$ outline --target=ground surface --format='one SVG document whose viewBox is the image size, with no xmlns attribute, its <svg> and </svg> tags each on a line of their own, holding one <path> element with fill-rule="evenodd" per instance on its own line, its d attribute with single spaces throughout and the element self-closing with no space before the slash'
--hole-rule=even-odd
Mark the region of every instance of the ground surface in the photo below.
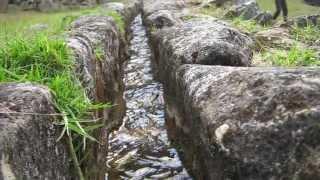
<svg viewBox="0 0 320 180">
<path fill-rule="evenodd" d="M 287 0 L 289 12 L 289 16 L 293 17 L 296 16 L 303 15 L 320 14 L 320 9 L 319 7 L 307 5 L 307 4 L 302 1 L 304 0 Z M 276 0 L 257 0 L 263 9 L 273 12 L 275 11 L 275 5 L 274 1 Z"/>
</svg>

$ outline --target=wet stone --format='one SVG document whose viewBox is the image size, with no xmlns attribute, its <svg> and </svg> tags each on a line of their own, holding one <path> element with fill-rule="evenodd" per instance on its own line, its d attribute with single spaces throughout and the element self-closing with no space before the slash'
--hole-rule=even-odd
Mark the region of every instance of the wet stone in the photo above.
<svg viewBox="0 0 320 180">
<path fill-rule="evenodd" d="M 124 69 L 124 81 L 126 89 L 124 94 L 127 106 L 126 116 L 123 121 L 123 123 L 119 130 L 110 135 L 109 144 L 108 163 L 108 179 L 161 179 L 165 178 L 176 179 L 191 179 L 182 164 L 175 149 L 170 146 L 165 127 L 164 114 L 164 110 L 163 89 L 162 85 L 154 80 L 152 75 L 151 58 L 151 51 L 148 45 L 145 29 L 142 25 L 141 16 L 137 16 L 131 27 L 133 37 L 130 48 L 131 58 L 126 63 Z"/>
</svg>

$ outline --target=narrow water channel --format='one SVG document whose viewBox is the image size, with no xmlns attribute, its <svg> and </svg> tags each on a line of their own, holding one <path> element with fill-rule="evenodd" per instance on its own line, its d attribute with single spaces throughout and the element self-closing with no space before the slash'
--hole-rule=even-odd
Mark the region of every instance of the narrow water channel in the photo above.
<svg viewBox="0 0 320 180">
<path fill-rule="evenodd" d="M 191 179 L 183 167 L 175 149 L 171 147 L 167 137 L 167 133 L 165 128 L 164 111 L 164 106 L 162 85 L 153 79 L 151 64 L 151 51 L 149 47 L 145 29 L 142 24 L 141 14 L 135 18 L 131 26 L 133 38 L 130 44 L 131 59 L 125 63 L 125 74 L 124 81 L 126 88 L 125 93 L 125 97 L 127 105 L 127 109 L 123 124 L 119 130 L 110 135 L 109 141 L 110 145 L 108 156 L 108 180 L 129 179 L 162 179 L 185 180 Z"/>
</svg>

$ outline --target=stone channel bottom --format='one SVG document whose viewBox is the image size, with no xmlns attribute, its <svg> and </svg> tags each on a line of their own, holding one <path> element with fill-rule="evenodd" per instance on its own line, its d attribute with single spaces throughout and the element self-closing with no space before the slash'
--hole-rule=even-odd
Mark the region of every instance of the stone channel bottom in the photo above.
<svg viewBox="0 0 320 180">
<path fill-rule="evenodd" d="M 125 95 L 127 106 L 126 115 L 122 125 L 119 130 L 110 135 L 109 144 L 108 163 L 108 172 L 107 179 L 113 180 L 114 179 L 163 179 L 184 180 L 192 179 L 185 170 L 179 158 L 176 150 L 171 147 L 167 137 L 167 133 L 165 127 L 164 112 L 163 89 L 161 84 L 153 79 L 151 64 L 151 51 L 148 45 L 148 41 L 145 29 L 142 23 L 141 15 L 136 17 L 131 26 L 133 38 L 130 44 L 130 50 L 131 56 L 130 60 L 126 62 L 124 71 Z"/>
</svg>

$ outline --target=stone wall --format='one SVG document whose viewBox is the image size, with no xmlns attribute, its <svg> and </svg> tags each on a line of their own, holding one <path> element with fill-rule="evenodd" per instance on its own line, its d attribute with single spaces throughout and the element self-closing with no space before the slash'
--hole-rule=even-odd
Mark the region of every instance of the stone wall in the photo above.
<svg viewBox="0 0 320 180">
<path fill-rule="evenodd" d="M 59 115 L 46 116 L 37 114 L 54 114 L 58 113 L 52 102 L 53 100 L 49 90 L 45 87 L 32 84 L 22 84 L 12 83 L 12 84 L 0 84 L 0 128 L 1 132 L 0 141 L 0 179 L 77 179 L 77 175 L 70 173 L 73 171 L 68 153 L 68 149 L 63 141 L 55 142 L 60 134 L 60 128 L 54 125 L 54 121 L 59 120 Z M 87 142 L 86 152 L 83 153 L 88 155 L 82 165 L 86 178 L 91 180 L 98 179 L 100 180 L 105 179 L 106 167 L 106 160 L 108 148 L 108 136 L 110 132 L 121 124 L 123 116 L 125 112 L 125 103 L 123 98 L 122 63 L 127 57 L 126 43 L 123 36 L 111 17 L 103 16 L 83 16 L 73 22 L 68 33 L 67 44 L 72 51 L 75 62 L 75 72 L 81 83 L 86 90 L 88 98 L 94 102 L 101 103 L 112 103 L 112 107 L 97 111 L 93 114 L 92 119 L 98 120 L 98 124 L 104 123 L 105 126 L 94 131 L 93 136 L 101 143 L 91 142 Z M 128 21 L 139 12 L 137 11 L 129 13 L 135 9 L 131 6 L 125 6 L 124 10 L 128 15 L 123 17 Z M 22 111 L 31 114 L 21 114 Z M 135 8 L 137 4 L 133 3 Z"/>
<path fill-rule="evenodd" d="M 320 179 L 319 164 L 320 129 L 318 121 L 320 117 L 319 100 L 320 75 L 318 69 L 305 69 L 255 68 L 184 65 L 177 72 L 175 91 L 168 96 L 167 119 L 171 136 L 185 150 L 183 155 L 186 164 L 191 170 L 196 179 L 237 179 L 252 180 L 275 179 Z"/>
<path fill-rule="evenodd" d="M 73 50 L 76 63 L 76 72 L 81 82 L 86 89 L 89 97 L 93 102 L 104 103 L 110 103 L 114 106 L 96 112 L 94 119 L 99 119 L 99 124 L 105 124 L 105 127 L 95 130 L 94 134 L 96 138 L 100 143 L 93 142 L 89 143 L 87 150 L 84 154 L 89 154 L 83 166 L 87 179 L 104 179 L 106 168 L 106 156 L 108 149 L 108 136 L 110 132 L 121 124 L 123 116 L 125 112 L 125 103 L 123 97 L 123 92 L 124 88 L 122 80 L 122 62 L 125 58 L 126 49 L 121 48 L 123 43 L 123 38 L 112 18 L 104 16 L 83 16 L 71 24 L 70 36 L 68 40 L 68 46 Z M 95 53 L 100 53 L 103 52 L 103 57 L 99 59 Z"/>
<path fill-rule="evenodd" d="M 298 179 L 319 179 L 320 173 L 319 169 L 320 137 L 318 121 L 320 117 L 319 100 L 320 76 L 318 68 L 287 69 L 283 68 L 263 68 L 250 67 L 252 55 L 252 41 L 249 37 L 234 29 L 225 23 L 213 18 L 188 14 L 188 9 L 184 1 L 144 0 L 143 16 L 153 50 L 154 56 L 153 62 L 159 79 L 164 85 L 166 108 L 166 122 L 170 138 L 180 152 L 180 156 L 189 171 L 196 179 L 231 180 Z"/>
</svg>

